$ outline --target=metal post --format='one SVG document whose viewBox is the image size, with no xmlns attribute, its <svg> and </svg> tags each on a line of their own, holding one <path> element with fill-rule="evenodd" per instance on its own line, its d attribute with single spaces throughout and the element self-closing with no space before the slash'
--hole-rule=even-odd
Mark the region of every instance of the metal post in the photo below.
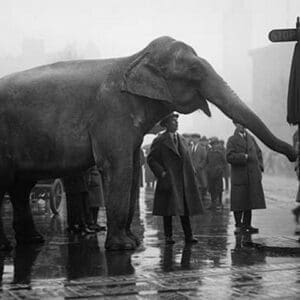
<svg viewBox="0 0 300 300">
<path fill-rule="evenodd" d="M 298 123 L 298 148 L 297 146 L 298 154 L 298 181 L 300 181 L 300 123 Z M 298 15 L 297 19 L 296 24 L 297 42 L 297 44 L 300 40 L 300 17 Z M 299 184 L 299 189 L 300 187 L 300 182 Z"/>
</svg>

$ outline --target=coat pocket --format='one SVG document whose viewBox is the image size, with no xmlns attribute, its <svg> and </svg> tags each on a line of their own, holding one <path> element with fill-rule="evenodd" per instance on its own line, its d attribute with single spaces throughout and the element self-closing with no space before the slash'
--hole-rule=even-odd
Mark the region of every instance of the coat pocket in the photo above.
<svg viewBox="0 0 300 300">
<path fill-rule="evenodd" d="M 160 190 L 166 191 L 171 189 L 171 182 L 169 174 L 167 173 L 164 177 L 160 179 Z"/>
</svg>

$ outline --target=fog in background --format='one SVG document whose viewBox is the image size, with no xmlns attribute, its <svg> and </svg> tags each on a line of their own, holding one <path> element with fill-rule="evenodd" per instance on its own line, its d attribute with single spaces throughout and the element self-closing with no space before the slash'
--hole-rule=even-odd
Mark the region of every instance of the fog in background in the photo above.
<svg viewBox="0 0 300 300">
<path fill-rule="evenodd" d="M 125 1 L 79 0 L 0 0 L 0 76 L 17 71 L 61 60 L 88 58 L 101 58 L 127 56 L 141 50 L 152 40 L 160 36 L 167 35 L 191 45 L 200 56 L 206 58 L 245 102 L 254 110 L 279 137 L 291 142 L 291 136 L 295 128 L 290 128 L 286 122 L 286 96 L 290 62 L 294 43 L 272 44 L 268 39 L 269 31 L 276 28 L 295 28 L 296 16 L 300 14 L 300 0 L 185 0 L 129 0 Z M 180 117 L 179 132 L 196 132 L 208 136 L 218 136 L 226 140 L 233 130 L 232 122 L 214 107 L 210 105 L 213 117 L 209 118 L 200 112 Z M 153 135 L 145 137 L 145 143 L 152 141 Z"/>
</svg>

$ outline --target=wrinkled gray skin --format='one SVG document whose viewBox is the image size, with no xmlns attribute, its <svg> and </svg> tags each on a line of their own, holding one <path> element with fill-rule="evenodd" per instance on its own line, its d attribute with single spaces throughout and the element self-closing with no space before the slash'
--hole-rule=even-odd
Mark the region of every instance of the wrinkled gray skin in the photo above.
<svg viewBox="0 0 300 300">
<path fill-rule="evenodd" d="M 24 235 L 29 242 L 34 242 L 37 234 L 33 223 L 28 201 L 28 195 L 31 188 L 39 179 L 65 176 L 71 173 L 89 168 L 96 162 L 104 174 L 108 232 L 105 247 L 110 250 L 135 249 L 139 242 L 130 229 L 135 206 L 135 192 L 138 188 L 139 168 L 139 151 L 144 135 L 161 119 L 172 111 L 187 114 L 199 109 L 210 115 L 207 101 L 213 103 L 226 115 L 244 125 L 265 144 L 275 151 L 285 154 L 292 162 L 297 158 L 293 147 L 276 138 L 263 123 L 238 97 L 215 71 L 209 63 L 198 56 L 190 46 L 169 37 L 161 37 L 152 42 L 140 52 L 129 57 L 101 60 L 86 60 L 62 62 L 36 68 L 5 77 L 0 80 L 0 164 L 0 197 L 6 191 L 10 192 L 14 209 L 14 227 L 17 239 L 21 242 Z M 2 246 L 8 243 L 1 225 L 0 236 Z"/>
</svg>

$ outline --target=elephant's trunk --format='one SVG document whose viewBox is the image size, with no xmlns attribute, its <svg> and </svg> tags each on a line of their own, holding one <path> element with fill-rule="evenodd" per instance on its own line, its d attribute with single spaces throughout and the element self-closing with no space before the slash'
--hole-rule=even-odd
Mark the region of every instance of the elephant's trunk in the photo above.
<svg viewBox="0 0 300 300">
<path fill-rule="evenodd" d="M 205 84 L 206 88 L 204 88 L 204 95 L 208 100 L 219 108 L 225 115 L 243 125 L 259 138 L 262 142 L 270 148 L 275 151 L 283 154 L 287 156 L 290 161 L 295 161 L 297 157 L 297 154 L 292 146 L 274 136 L 271 132 L 257 115 L 243 102 L 240 99 L 231 89 L 221 77 L 215 74 L 216 78 L 208 84 Z"/>
</svg>

